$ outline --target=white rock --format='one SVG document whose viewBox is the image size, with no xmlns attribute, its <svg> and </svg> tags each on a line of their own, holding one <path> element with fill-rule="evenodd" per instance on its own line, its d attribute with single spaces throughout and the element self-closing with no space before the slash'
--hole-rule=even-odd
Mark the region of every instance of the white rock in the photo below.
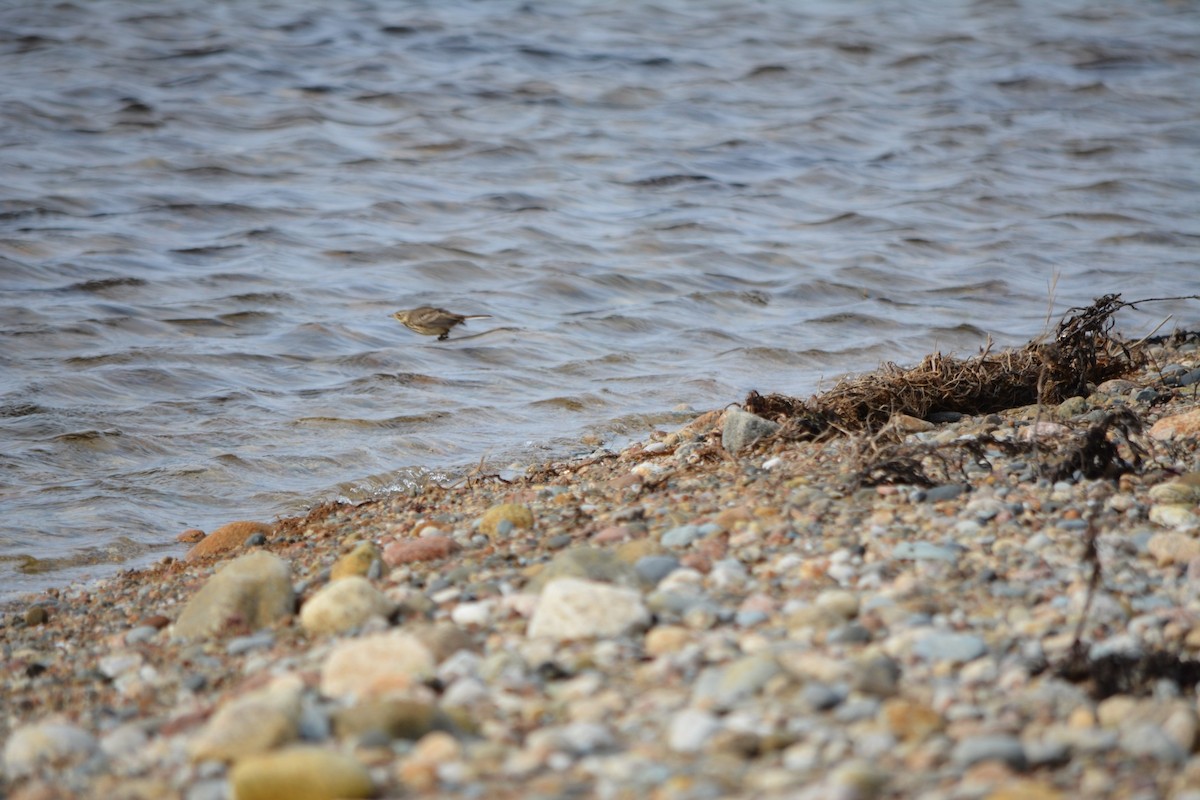
<svg viewBox="0 0 1200 800">
<path fill-rule="evenodd" d="M 582 639 L 619 636 L 648 627 L 651 617 L 642 602 L 640 593 L 633 589 L 576 578 L 562 578 L 549 582 L 542 592 L 527 631 L 529 637 L 547 637 L 558 640 Z"/>
<path fill-rule="evenodd" d="M 713 713 L 699 709 L 689 708 L 676 713 L 671 720 L 668 732 L 668 747 L 675 752 L 689 753 L 699 751 L 714 733 L 720 729 L 721 723 Z"/>
<path fill-rule="evenodd" d="M 392 691 L 401 691 L 433 676 L 436 664 L 433 654 L 418 638 L 401 631 L 390 631 L 340 642 L 325 660 L 321 674 L 321 691 L 326 697 L 342 698 L 359 697 Z"/>
<path fill-rule="evenodd" d="M 491 620 L 493 602 L 489 600 L 474 602 L 464 602 L 457 605 L 451 612 L 451 620 L 456 624 L 463 627 L 487 625 Z"/>
</svg>

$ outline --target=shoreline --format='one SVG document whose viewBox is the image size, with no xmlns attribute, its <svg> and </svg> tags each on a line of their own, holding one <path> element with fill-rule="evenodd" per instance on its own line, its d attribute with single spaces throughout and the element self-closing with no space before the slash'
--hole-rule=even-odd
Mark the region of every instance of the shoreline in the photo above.
<svg viewBox="0 0 1200 800">
<path fill-rule="evenodd" d="M 193 800 L 297 796 L 566 797 L 946 797 L 1200 796 L 1199 717 L 1189 662 L 1200 648 L 1200 598 L 1190 585 L 1200 570 L 1200 402 L 1177 380 L 1200 367 L 1195 340 L 1151 347 L 1147 366 L 1054 407 L 1028 407 L 934 423 L 904 417 L 899 442 L 940 447 L 918 451 L 935 485 L 854 485 L 874 445 L 861 435 L 814 442 L 769 438 L 726 452 L 720 411 L 616 452 L 547 465 L 518 482 L 476 473 L 462 484 L 348 506 L 326 503 L 308 514 L 230 535 L 223 551 L 26 597 L 0 616 L 5 674 L 0 787 L 11 797 L 178 797 Z M 1030 456 L 1000 447 L 1033 435 L 1048 458 L 1122 408 L 1133 413 L 1142 429 L 1108 437 L 1126 459 L 1135 445 L 1146 453 L 1136 468 L 1113 478 L 1048 481 Z M 1100 673 L 1066 675 L 1078 635 L 1092 663 L 1127 657 L 1127 682 L 1110 687 Z M 1139 657 L 1174 654 L 1176 673 L 1150 671 Z M 961 442 L 982 443 L 985 461 L 965 456 Z M 1189 427 L 1162 439 L 1172 420 Z"/>
</svg>

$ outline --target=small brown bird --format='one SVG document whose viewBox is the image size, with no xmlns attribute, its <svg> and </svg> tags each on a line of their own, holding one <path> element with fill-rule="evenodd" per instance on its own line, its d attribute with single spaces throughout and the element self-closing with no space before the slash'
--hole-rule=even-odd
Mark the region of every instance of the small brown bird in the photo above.
<svg viewBox="0 0 1200 800">
<path fill-rule="evenodd" d="M 392 316 L 408 328 L 420 334 L 427 335 L 437 335 L 439 341 L 446 340 L 451 329 L 469 319 L 490 318 L 491 315 L 482 314 L 478 315 L 462 315 L 453 313 L 444 309 L 427 306 L 423 306 L 411 310 L 395 312 Z"/>
</svg>

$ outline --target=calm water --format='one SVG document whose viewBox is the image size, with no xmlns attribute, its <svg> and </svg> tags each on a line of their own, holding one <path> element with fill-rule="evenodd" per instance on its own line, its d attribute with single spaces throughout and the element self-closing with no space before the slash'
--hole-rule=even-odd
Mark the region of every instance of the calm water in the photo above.
<svg viewBox="0 0 1200 800">
<path fill-rule="evenodd" d="M 1114 290 L 1135 297 L 1197 293 L 1200 234 L 1200 7 L 1191 2 L 755 2 L 744 0 L 398 2 L 383 0 L 0 2 L 0 597 L 177 554 L 181 528 L 301 512 L 319 498 L 362 497 L 486 460 L 499 469 L 578 451 L 588 432 L 612 442 L 684 421 L 681 403 L 702 410 L 742 398 L 748 389 L 809 394 L 839 374 L 942 350 L 971 353 L 988 337 L 1012 345 L 1042 332 L 1048 315 Z M 390 312 L 426 303 L 491 315 L 439 343 L 398 326 Z M 1197 304 L 1172 303 L 1121 314 L 1120 329 L 1141 334 L 1172 313 L 1168 326 L 1195 327 Z M 51 570 L 30 574 L 29 555 Z"/>
</svg>

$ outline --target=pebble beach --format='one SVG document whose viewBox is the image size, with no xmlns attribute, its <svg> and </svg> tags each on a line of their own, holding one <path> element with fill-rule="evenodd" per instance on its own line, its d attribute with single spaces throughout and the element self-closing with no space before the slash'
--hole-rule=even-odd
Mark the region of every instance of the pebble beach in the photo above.
<svg viewBox="0 0 1200 800">
<path fill-rule="evenodd" d="M 713 799 L 718 798 L 1033 798 L 1200 798 L 1195 652 L 1200 648 L 1200 347 L 1194 337 L 1177 339 L 1146 346 L 1143 367 L 1060 404 L 924 420 L 898 415 L 891 425 L 904 442 L 945 445 L 927 457 L 935 485 L 864 485 L 854 477 L 869 446 L 860 435 L 796 442 L 731 404 L 615 452 L 603 449 L 508 480 L 482 467 L 455 484 L 429 486 L 356 506 L 325 504 L 296 519 L 231 521 L 148 569 L 24 598 L 0 611 L 0 795 L 19 800 L 70 798 L 293 800 L 364 797 Z M 1037 467 L 1110 413 L 1132 411 L 1141 428 L 1113 443 L 1133 468 L 1114 478 L 1048 480 Z M 1064 669 L 1074 651 L 1094 663 L 1172 663 L 1175 669 L 1132 671 L 1115 686 Z M 1036 441 L 1032 456 L 988 446 L 981 457 L 954 458 L 959 443 Z"/>
</svg>

